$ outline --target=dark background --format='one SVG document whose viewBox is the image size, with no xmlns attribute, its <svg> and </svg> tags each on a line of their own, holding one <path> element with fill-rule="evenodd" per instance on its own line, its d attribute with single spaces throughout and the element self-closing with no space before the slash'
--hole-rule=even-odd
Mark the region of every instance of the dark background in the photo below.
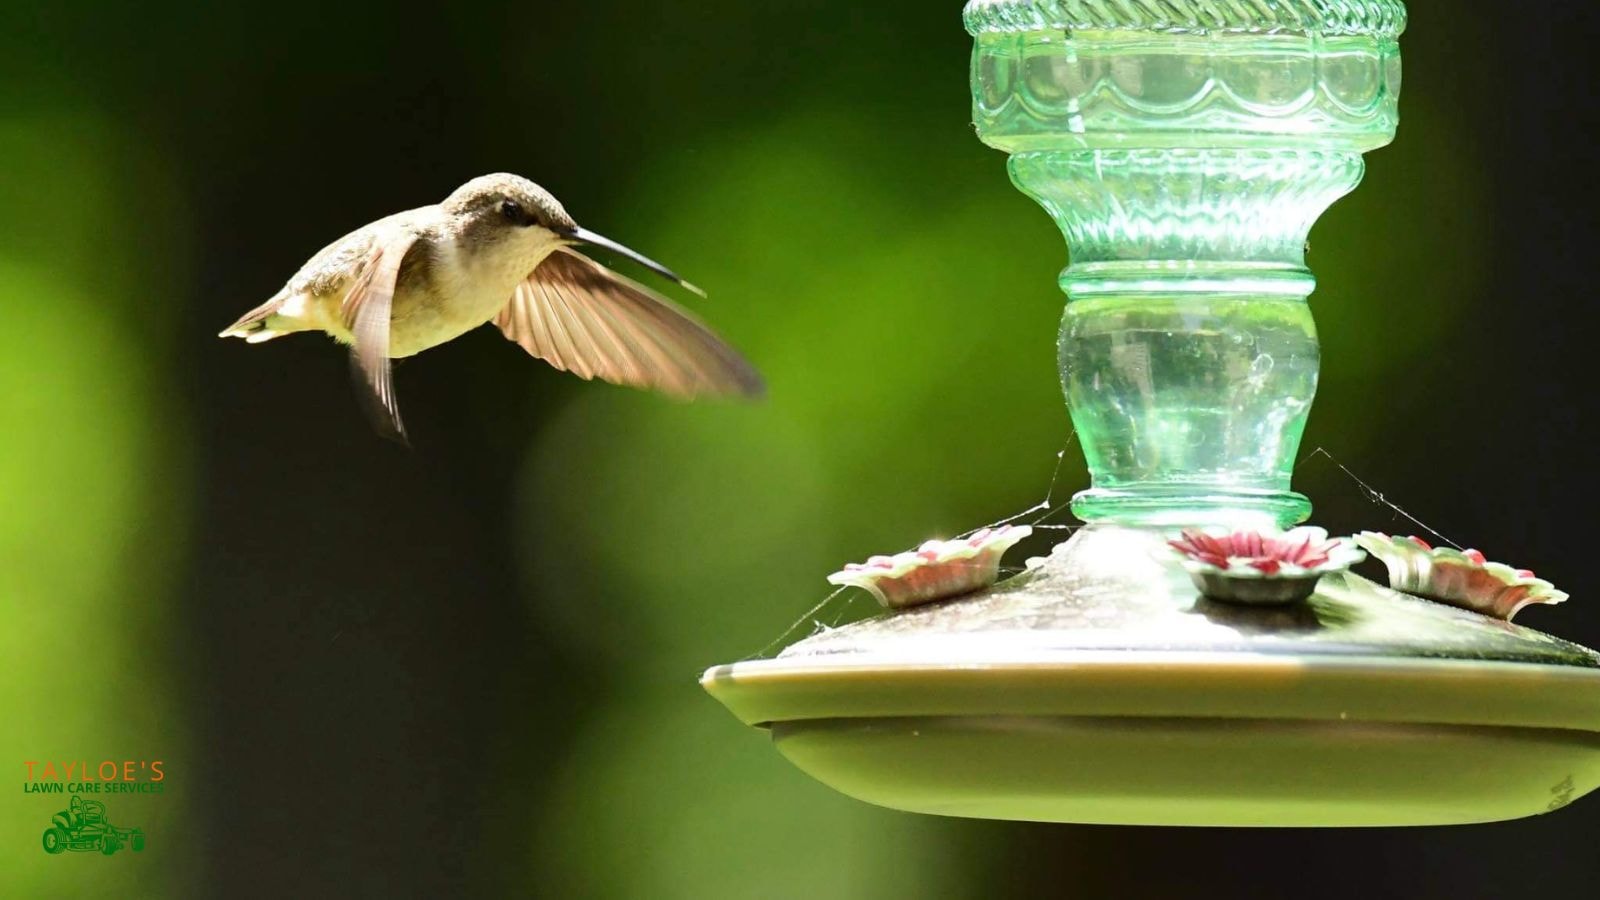
<svg viewBox="0 0 1600 900">
<path fill-rule="evenodd" d="M 508 4 L 280 4 L 264 7 L 12 3 L 0 28 L 0 359 L 0 765 L 21 776 L 23 759 L 166 759 L 169 792 L 110 805 L 153 835 L 143 856 L 46 858 L 35 844 L 54 802 L 29 796 L 0 805 L 0 892 L 8 896 L 582 896 L 586 897 L 1513 896 L 1591 891 L 1599 875 L 1600 800 L 1533 820 L 1457 829 L 1269 832 L 1047 826 L 927 819 L 861 806 L 807 780 L 694 686 L 703 667 L 754 653 L 827 592 L 821 576 L 841 562 L 995 519 L 1040 501 L 1069 430 L 1053 371 L 1061 239 L 972 133 L 959 2 L 538 2 Z M 1411 6 L 1400 138 L 1369 157 L 1366 184 L 1325 216 L 1312 236 L 1324 376 L 1307 437 L 1435 529 L 1556 580 L 1574 600 L 1519 621 L 1592 645 L 1600 640 L 1591 534 L 1594 341 L 1590 305 L 1596 13 L 1589 2 L 1470 3 L 1417 0 Z M 438 200 L 467 177 L 502 169 L 548 186 L 581 222 L 666 261 L 712 292 L 697 308 L 766 372 L 772 389 L 766 404 L 685 406 L 553 373 L 485 329 L 400 366 L 397 381 L 415 446 L 408 451 L 374 438 L 351 394 L 343 351 L 308 335 L 253 348 L 213 337 L 329 239 L 381 214 Z M 1320 457 L 1296 476 L 1332 529 L 1406 528 Z M 1054 488 L 1058 500 L 1087 483 L 1074 447 Z"/>
</svg>

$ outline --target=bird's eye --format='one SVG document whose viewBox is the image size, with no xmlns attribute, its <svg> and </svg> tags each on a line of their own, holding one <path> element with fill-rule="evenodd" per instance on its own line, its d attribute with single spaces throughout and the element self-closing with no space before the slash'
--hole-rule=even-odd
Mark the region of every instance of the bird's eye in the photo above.
<svg viewBox="0 0 1600 900">
<path fill-rule="evenodd" d="M 525 217 L 521 205 L 514 201 L 510 200 L 506 200 L 501 203 L 500 210 L 504 218 L 510 222 L 515 223 L 521 223 Z"/>
</svg>

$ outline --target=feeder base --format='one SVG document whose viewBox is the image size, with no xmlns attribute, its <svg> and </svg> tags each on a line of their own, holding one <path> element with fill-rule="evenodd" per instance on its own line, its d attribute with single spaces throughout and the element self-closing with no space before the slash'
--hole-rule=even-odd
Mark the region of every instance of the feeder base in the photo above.
<svg viewBox="0 0 1600 900">
<path fill-rule="evenodd" d="M 777 748 L 799 768 L 847 795 L 892 808 L 944 815 L 1040 821 L 1158 825 L 1355 826 L 1455 824 L 1518 818 L 1558 808 L 1600 786 L 1600 654 L 1539 632 L 1398 593 L 1349 573 L 1326 576 L 1307 603 L 1277 608 L 1220 604 L 1202 599 L 1179 566 L 1159 560 L 1160 532 L 1095 525 L 1082 531 L 1032 572 L 978 595 L 879 617 L 812 636 L 771 659 L 713 667 L 702 685 L 745 723 L 769 729 Z"/>
<path fill-rule="evenodd" d="M 1554 810 L 1600 785 L 1600 734 L 1551 729 L 1232 719 L 1106 717 L 941 717 L 810 720 L 773 724 L 774 745 L 796 766 L 843 793 L 872 804 L 918 813 L 1006 820 L 1135 825 L 1320 827 L 1464 824 L 1517 818 Z"/>
</svg>

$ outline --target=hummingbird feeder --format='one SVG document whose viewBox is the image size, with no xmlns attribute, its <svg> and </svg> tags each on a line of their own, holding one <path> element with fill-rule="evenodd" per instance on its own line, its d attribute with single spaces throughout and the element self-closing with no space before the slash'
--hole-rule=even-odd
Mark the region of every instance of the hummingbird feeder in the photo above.
<svg viewBox="0 0 1600 900">
<path fill-rule="evenodd" d="M 712 667 L 701 683 L 744 722 L 768 730 L 779 752 L 819 781 L 866 802 L 917 812 L 998 819 L 1121 824 L 1317 826 L 1454 824 L 1508 819 L 1554 810 L 1600 786 L 1600 653 L 1506 621 L 1522 605 L 1566 598 L 1532 573 L 1377 533 L 1330 541 L 1320 529 L 1280 530 L 1309 518 L 1310 502 L 1289 488 L 1292 467 L 1317 383 L 1320 361 L 1303 250 L 1313 221 L 1361 180 L 1364 154 L 1390 143 L 1397 127 L 1405 7 L 1397 0 L 1161 0 L 972 0 L 967 5 L 974 121 L 982 141 L 1009 154 L 1011 179 L 1060 225 L 1072 257 L 1059 282 L 1068 296 L 1058 341 L 1061 379 L 1093 484 L 1071 502 L 1085 526 L 1020 576 L 993 584 L 995 565 L 978 547 L 929 547 L 931 559 L 889 557 L 839 574 L 894 606 L 880 616 L 809 636 L 770 658 Z M 1346 571 L 1366 550 L 1390 569 L 1387 587 Z M 938 569 L 966 552 L 971 580 Z"/>
</svg>

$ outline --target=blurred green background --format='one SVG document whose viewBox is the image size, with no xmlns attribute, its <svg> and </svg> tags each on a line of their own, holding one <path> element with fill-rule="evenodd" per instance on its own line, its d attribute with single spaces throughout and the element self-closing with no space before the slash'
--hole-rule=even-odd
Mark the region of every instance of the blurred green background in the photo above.
<svg viewBox="0 0 1600 900">
<path fill-rule="evenodd" d="M 972 133 L 959 1 L 618 3 L 158 5 L 10 3 L 0 41 L 0 764 L 14 775 L 0 811 L 0 896 L 796 898 L 1209 896 L 1386 894 L 1496 896 L 1592 887 L 1600 800 L 1537 820 L 1456 830 L 1257 833 L 1023 825 L 914 817 L 857 804 L 807 780 L 694 685 L 702 668 L 756 653 L 821 597 L 837 564 L 992 521 L 1041 501 L 1070 431 L 1054 369 L 1062 240 Z M 1402 133 L 1312 234 L 1324 378 L 1307 437 L 1445 534 L 1553 577 L 1575 600 L 1523 621 L 1593 645 L 1600 637 L 1583 511 L 1593 507 L 1592 450 L 1577 436 L 1594 412 L 1585 280 L 1594 237 L 1587 139 L 1596 124 L 1586 48 L 1600 32 L 1592 6 L 1555 0 L 1503 17 L 1504 4 L 1416 0 L 1408 33 Z M 437 201 L 467 177 L 502 169 L 551 188 L 582 223 L 665 261 L 712 292 L 695 306 L 767 374 L 765 404 L 687 406 L 554 373 L 487 328 L 404 364 L 396 376 L 415 448 L 383 444 L 360 417 L 340 349 L 311 336 L 250 348 L 213 337 L 336 235 L 391 211 Z M 26 759 L 165 759 L 167 793 L 108 801 L 110 817 L 151 834 L 143 855 L 46 857 L 37 841 L 60 799 L 19 794 Z M 1330 528 L 1405 528 L 1322 458 L 1296 477 Z M 1081 455 L 1068 448 L 1055 497 L 1085 486 Z M 864 613 L 869 601 L 840 597 L 824 617 Z"/>
</svg>

